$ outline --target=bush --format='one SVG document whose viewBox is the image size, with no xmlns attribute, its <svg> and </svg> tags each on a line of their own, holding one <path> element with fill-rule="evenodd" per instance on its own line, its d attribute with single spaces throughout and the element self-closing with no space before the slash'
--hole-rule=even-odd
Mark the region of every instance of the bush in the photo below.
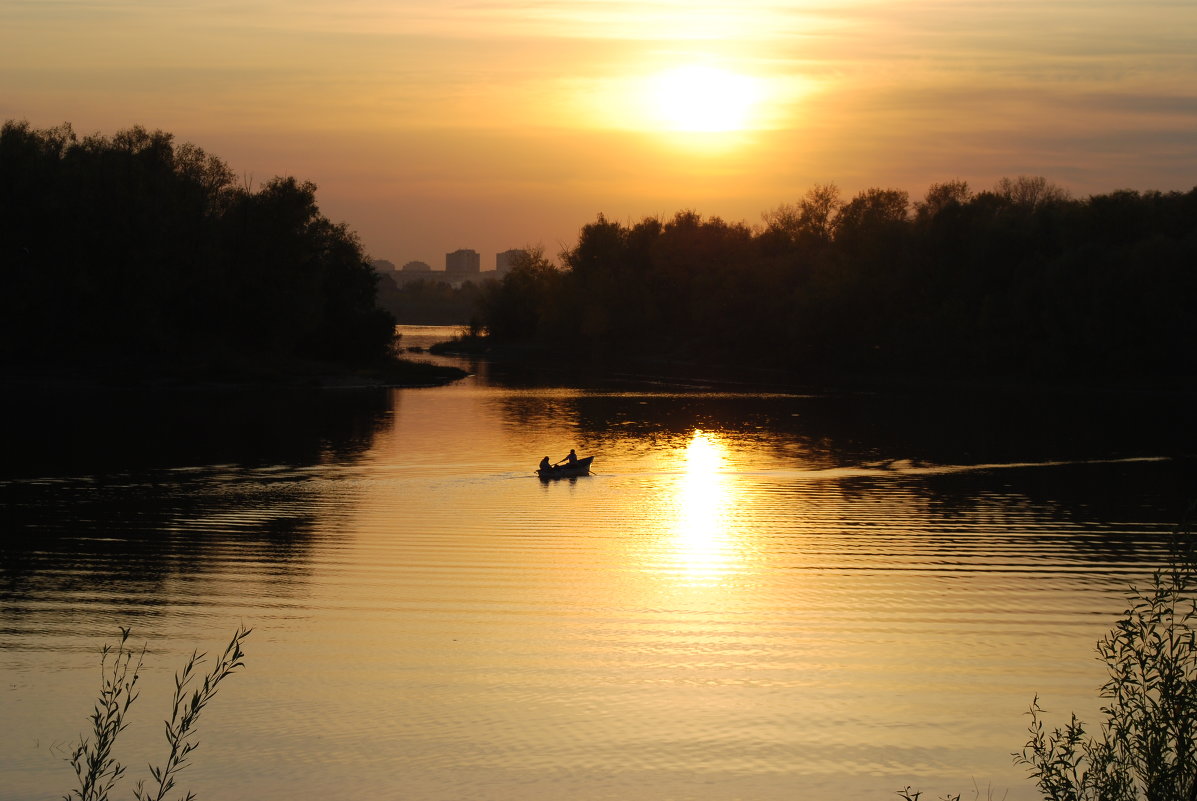
<svg viewBox="0 0 1197 801">
<path fill-rule="evenodd" d="M 1197 605 L 1193 592 L 1197 571 L 1188 537 L 1179 538 L 1168 565 L 1156 572 L 1145 589 L 1132 588 L 1129 608 L 1096 648 L 1110 676 L 1099 693 L 1106 702 L 1102 709 L 1105 719 L 1097 733 L 1089 736 L 1074 713 L 1067 725 L 1047 731 L 1037 696 L 1031 706 L 1030 738 L 1014 761 L 1027 766 L 1046 800 L 1063 801 L 1194 801 L 1197 797 Z"/>
<path fill-rule="evenodd" d="M 83 736 L 69 759 L 78 779 L 78 787 L 64 796 L 64 801 L 107 801 L 109 793 L 125 772 L 125 767 L 111 755 L 116 739 L 127 726 L 126 715 L 139 694 L 137 687 L 146 647 L 137 652 L 127 645 L 131 629 L 121 627 L 121 639 L 115 649 L 108 645 L 103 646 L 101 660 L 102 683 L 98 700 L 90 718 L 92 725 L 91 738 Z M 188 765 L 189 754 L 198 746 L 195 736 L 199 714 L 216 693 L 221 682 L 243 665 L 242 643 L 252 630 L 240 626 L 214 667 L 203 679 L 200 688 L 190 689 L 197 678 L 196 671 L 206 656 L 194 651 L 182 671 L 175 675 L 175 691 L 170 719 L 165 722 L 165 734 L 170 748 L 167 760 L 161 767 L 150 765 L 151 782 L 139 781 L 134 791 L 136 801 L 162 801 L 173 788 L 177 773 Z M 191 801 L 195 795 L 188 792 L 185 799 Z"/>
</svg>

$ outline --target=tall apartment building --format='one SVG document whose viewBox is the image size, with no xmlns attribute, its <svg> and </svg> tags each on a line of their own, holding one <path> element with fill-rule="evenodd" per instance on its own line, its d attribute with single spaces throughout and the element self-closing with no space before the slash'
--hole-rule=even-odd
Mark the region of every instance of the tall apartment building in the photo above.
<svg viewBox="0 0 1197 801">
<path fill-rule="evenodd" d="M 518 260 L 526 255 L 526 251 L 522 249 L 509 249 L 509 250 L 497 253 L 495 261 L 496 276 L 501 277 L 509 272 L 510 270 Z"/>
<path fill-rule="evenodd" d="M 459 249 L 445 255 L 445 267 L 446 273 L 460 274 L 464 273 L 475 274 L 480 273 L 480 254 L 472 249 Z"/>
</svg>

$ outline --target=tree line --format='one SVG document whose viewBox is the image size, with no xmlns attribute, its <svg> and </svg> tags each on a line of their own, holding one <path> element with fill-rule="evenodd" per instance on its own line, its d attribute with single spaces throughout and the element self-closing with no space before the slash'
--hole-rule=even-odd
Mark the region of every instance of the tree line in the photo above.
<svg viewBox="0 0 1197 801">
<path fill-rule="evenodd" d="M 8 121 L 0 130 L 0 357 L 10 363 L 94 363 L 117 358 L 164 362 L 293 358 L 344 361 L 370 360 L 389 353 L 394 336 L 394 318 L 376 305 L 376 278 L 353 231 L 322 216 L 315 200 L 315 184 L 277 176 L 256 187 L 238 181 L 226 163 L 192 144 L 177 144 L 171 134 L 134 127 L 111 136 L 77 136 L 69 125 L 37 131 L 24 122 Z"/>
<path fill-rule="evenodd" d="M 482 282 L 466 281 L 458 287 L 433 277 L 398 284 L 391 276 L 381 272 L 379 284 L 379 304 L 392 313 L 400 323 L 411 325 L 466 325 L 475 313 L 479 300 Z"/>
<path fill-rule="evenodd" d="M 756 227 L 682 210 L 669 219 L 650 217 L 624 224 L 602 216 L 582 227 L 576 245 L 563 252 L 559 269 L 537 250 L 480 298 L 479 317 L 494 342 L 526 341 L 606 360 L 647 357 L 766 366 L 810 373 L 1094 378 L 1195 375 L 1197 363 L 1191 344 L 1197 339 L 1197 188 L 1186 193 L 1124 190 L 1078 200 L 1042 177 L 1001 179 L 993 189 L 974 193 L 963 180 L 935 184 L 916 202 L 904 190 L 871 188 L 845 199 L 834 185 L 814 186 L 799 200 L 766 212 Z"/>
</svg>

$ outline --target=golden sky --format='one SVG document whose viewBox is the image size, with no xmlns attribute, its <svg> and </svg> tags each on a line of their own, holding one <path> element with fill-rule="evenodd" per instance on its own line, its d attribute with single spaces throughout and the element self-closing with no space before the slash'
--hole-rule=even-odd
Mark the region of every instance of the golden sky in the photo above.
<svg viewBox="0 0 1197 801">
<path fill-rule="evenodd" d="M 689 209 L 755 225 L 763 212 L 799 198 L 812 184 L 834 182 L 848 195 L 871 185 L 907 189 L 916 199 L 934 182 L 959 178 L 982 190 L 1003 176 L 1042 175 L 1082 196 L 1118 188 L 1188 190 L 1197 184 L 1197 3 L 1192 0 L 728 0 L 525 0 L 0 0 L 0 119 L 25 119 L 38 128 L 70 122 L 78 133 L 112 133 L 135 124 L 166 130 L 225 159 L 236 172 L 259 181 L 281 173 L 316 182 L 323 213 L 359 231 L 370 255 L 400 264 L 417 258 L 442 268 L 446 251 L 474 247 L 492 269 L 495 251 L 537 243 L 552 256 L 600 212 L 620 222 Z"/>
</svg>

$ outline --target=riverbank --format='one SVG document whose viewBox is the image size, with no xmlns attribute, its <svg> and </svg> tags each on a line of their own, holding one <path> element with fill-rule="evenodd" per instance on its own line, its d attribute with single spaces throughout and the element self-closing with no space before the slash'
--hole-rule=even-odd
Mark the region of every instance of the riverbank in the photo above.
<svg viewBox="0 0 1197 801">
<path fill-rule="evenodd" d="M 300 388 L 337 389 L 361 387 L 426 387 L 447 384 L 469 375 L 461 368 L 399 358 L 350 365 L 295 359 L 264 359 L 241 357 L 221 360 L 177 360 L 163 361 L 140 358 L 112 358 L 65 364 L 9 364 L 0 369 L 0 386 L 9 391 L 56 391 L 76 389 L 175 389 Z"/>
<path fill-rule="evenodd" d="M 1045 394 L 1064 395 L 1080 393 L 1184 396 L 1197 394 L 1197 376 L 1095 375 L 1091 376 L 978 374 L 943 372 L 933 374 L 895 369 L 887 372 L 819 371 L 798 371 L 766 366 L 748 357 L 736 364 L 723 360 L 703 361 L 693 357 L 677 358 L 647 353 L 608 355 L 602 358 L 582 358 L 533 343 L 494 343 L 486 337 L 460 337 L 429 347 L 430 353 L 484 359 L 496 363 L 521 366 L 571 376 L 584 382 L 644 381 L 717 388 L 750 388 L 761 391 L 810 392 L 920 393 Z"/>
</svg>

